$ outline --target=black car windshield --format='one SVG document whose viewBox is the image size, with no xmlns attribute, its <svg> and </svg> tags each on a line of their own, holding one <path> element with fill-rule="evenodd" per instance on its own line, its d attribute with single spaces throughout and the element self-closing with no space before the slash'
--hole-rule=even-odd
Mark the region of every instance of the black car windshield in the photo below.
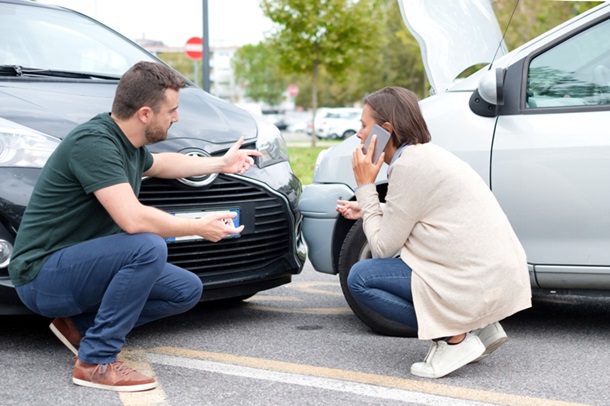
<svg viewBox="0 0 610 406">
<path fill-rule="evenodd" d="M 140 60 L 152 60 L 149 54 L 110 29 L 78 13 L 57 9 L 53 9 L 24 4 L 0 3 L 0 65 L 18 66 L 52 72 L 87 72 L 90 76 L 105 77 L 119 77 L 131 66 Z"/>
</svg>

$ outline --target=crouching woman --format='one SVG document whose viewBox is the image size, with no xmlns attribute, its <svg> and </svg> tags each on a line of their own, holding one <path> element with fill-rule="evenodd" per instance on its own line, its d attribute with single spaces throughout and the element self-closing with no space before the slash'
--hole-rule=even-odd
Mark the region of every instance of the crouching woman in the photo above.
<svg viewBox="0 0 610 406">
<path fill-rule="evenodd" d="M 388 87 L 366 96 L 362 113 L 362 127 L 358 133 L 361 142 L 354 152 L 352 164 L 357 185 L 355 202 L 340 200 L 337 209 L 347 219 L 363 218 L 363 226 L 373 258 L 356 263 L 349 272 L 348 283 L 351 294 L 357 302 L 384 317 L 417 330 L 419 339 L 433 341 L 424 361 L 411 365 L 411 373 L 419 377 L 440 378 L 469 363 L 487 356 L 508 339 L 499 321 L 531 306 L 531 292 L 525 253 L 506 216 L 485 182 L 468 164 L 433 143 L 415 94 L 404 88 Z M 372 163 L 374 138 L 365 155 L 362 147 L 375 123 L 391 133 L 391 137 L 378 162 Z M 374 183 L 384 161 L 388 166 L 388 190 L 383 211 Z"/>
</svg>

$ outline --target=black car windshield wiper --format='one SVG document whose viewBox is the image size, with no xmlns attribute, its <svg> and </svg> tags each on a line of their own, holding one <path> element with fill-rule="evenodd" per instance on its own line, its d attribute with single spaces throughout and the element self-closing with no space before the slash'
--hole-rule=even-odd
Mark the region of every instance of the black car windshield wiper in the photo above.
<svg viewBox="0 0 610 406">
<path fill-rule="evenodd" d="M 116 80 L 120 79 L 120 76 L 114 75 L 99 74 L 90 72 L 80 72 L 57 70 L 55 70 L 25 67 L 18 65 L 0 65 L 0 76 L 19 76 L 36 77 L 40 76 L 47 77 L 74 78 L 72 79 L 101 79 Z"/>
</svg>

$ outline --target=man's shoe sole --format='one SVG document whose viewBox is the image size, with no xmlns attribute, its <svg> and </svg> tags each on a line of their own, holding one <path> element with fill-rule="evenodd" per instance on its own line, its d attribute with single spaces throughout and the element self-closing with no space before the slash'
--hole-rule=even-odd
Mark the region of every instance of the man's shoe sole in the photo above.
<svg viewBox="0 0 610 406">
<path fill-rule="evenodd" d="M 73 383 L 77 385 L 94 388 L 114 391 L 121 392 L 135 392 L 149 390 L 154 389 L 157 385 L 157 381 L 149 383 L 136 385 L 126 385 L 122 386 L 118 385 L 109 385 L 99 384 L 88 381 L 86 381 L 73 377 Z"/>
<path fill-rule="evenodd" d="M 78 355 L 78 351 L 74 345 L 72 345 L 66 337 L 51 323 L 49 326 L 50 329 L 55 335 L 74 355 Z"/>
</svg>

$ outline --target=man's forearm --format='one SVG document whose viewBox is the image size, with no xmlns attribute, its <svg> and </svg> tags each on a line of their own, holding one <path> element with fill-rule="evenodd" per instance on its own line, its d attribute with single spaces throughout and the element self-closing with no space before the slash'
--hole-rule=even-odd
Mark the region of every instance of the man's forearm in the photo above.
<svg viewBox="0 0 610 406">
<path fill-rule="evenodd" d="M 183 154 L 166 152 L 168 153 L 162 153 L 154 154 L 154 163 L 152 168 L 144 175 L 168 179 L 184 178 L 221 172 L 223 167 L 223 157 L 204 157 L 188 156 Z"/>
</svg>

